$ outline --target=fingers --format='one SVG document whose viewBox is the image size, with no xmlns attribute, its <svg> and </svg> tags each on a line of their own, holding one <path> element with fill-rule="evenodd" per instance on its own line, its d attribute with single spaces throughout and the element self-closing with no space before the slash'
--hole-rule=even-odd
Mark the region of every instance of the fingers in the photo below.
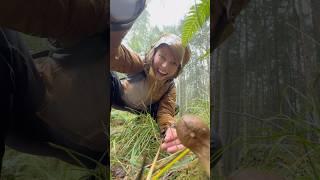
<svg viewBox="0 0 320 180">
<path fill-rule="evenodd" d="M 172 153 L 176 152 L 185 148 L 181 143 L 182 142 L 178 139 L 176 129 L 174 128 L 168 128 L 166 132 L 166 136 L 165 137 L 164 142 L 165 143 L 161 144 L 161 149 L 165 150 L 170 153 Z"/>
<path fill-rule="evenodd" d="M 171 141 L 167 143 L 166 142 L 161 145 L 161 149 L 165 150 L 169 153 L 173 153 L 183 149 L 185 148 L 181 143 L 179 139 L 175 139 L 174 141 Z"/>
<path fill-rule="evenodd" d="M 171 141 L 177 138 L 177 136 L 176 129 L 174 128 L 168 128 L 166 132 L 166 135 L 164 141 L 167 142 Z"/>
<path fill-rule="evenodd" d="M 181 144 L 181 141 L 179 139 L 175 139 L 175 140 L 168 142 L 165 143 L 167 147 L 168 149 L 168 147 L 177 145 Z"/>
<path fill-rule="evenodd" d="M 182 144 L 181 144 L 173 146 L 172 146 L 168 148 L 167 147 L 167 152 L 172 153 L 174 153 L 185 148 Z"/>
<path fill-rule="evenodd" d="M 164 150 L 172 146 L 178 145 L 181 144 L 180 140 L 178 139 L 173 140 L 175 141 L 165 142 L 162 144 L 161 143 L 161 148 Z"/>
</svg>

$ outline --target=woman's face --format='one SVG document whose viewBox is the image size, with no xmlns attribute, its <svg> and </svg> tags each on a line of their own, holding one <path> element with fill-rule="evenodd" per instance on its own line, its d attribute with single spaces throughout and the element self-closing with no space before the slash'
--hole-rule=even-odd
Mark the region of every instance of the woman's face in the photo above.
<svg viewBox="0 0 320 180">
<path fill-rule="evenodd" d="M 156 52 L 154 58 L 154 60 L 152 65 L 153 71 L 154 69 L 155 76 L 157 80 L 166 80 L 172 78 L 176 73 L 178 69 L 179 64 L 178 60 L 175 59 L 173 54 L 168 46 L 161 46 Z"/>
</svg>

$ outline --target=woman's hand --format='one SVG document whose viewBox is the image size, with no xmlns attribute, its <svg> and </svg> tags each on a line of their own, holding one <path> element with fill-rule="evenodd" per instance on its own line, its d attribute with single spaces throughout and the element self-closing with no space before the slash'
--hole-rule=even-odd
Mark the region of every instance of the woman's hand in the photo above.
<svg viewBox="0 0 320 180">
<path fill-rule="evenodd" d="M 165 137 L 163 144 L 162 143 L 161 148 L 169 153 L 174 153 L 185 148 L 181 143 L 177 135 L 176 129 L 174 128 L 169 128 L 166 130 Z"/>
</svg>

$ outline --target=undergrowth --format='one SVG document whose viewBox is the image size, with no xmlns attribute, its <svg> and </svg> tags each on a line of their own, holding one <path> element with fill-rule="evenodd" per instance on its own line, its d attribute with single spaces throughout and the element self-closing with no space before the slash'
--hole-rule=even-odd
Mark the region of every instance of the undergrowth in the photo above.
<svg viewBox="0 0 320 180">
<path fill-rule="evenodd" d="M 320 179 L 320 108 L 320 103 L 317 91 L 307 91 L 305 94 L 292 87 L 288 87 L 285 91 L 284 96 L 284 101 L 286 110 L 275 116 L 263 119 L 255 118 L 263 122 L 263 126 L 251 129 L 248 136 L 241 136 L 238 142 L 236 142 L 232 145 L 225 145 L 224 151 L 226 152 L 237 146 L 241 145 L 242 148 L 238 165 L 238 169 L 242 169 L 252 167 L 256 169 L 261 169 L 277 173 L 287 179 Z M 296 99 L 290 99 L 288 95 L 290 93 L 296 95 Z M 222 179 L 224 178 L 216 176 L 216 179 Z"/>
<path fill-rule="evenodd" d="M 110 141 L 111 153 L 111 170 L 113 179 L 125 178 L 130 179 L 134 179 L 142 168 L 143 159 L 145 158 L 145 163 L 146 167 L 144 169 L 145 174 L 147 173 L 154 158 L 160 145 L 161 140 L 158 125 L 149 115 L 144 115 L 144 114 L 133 116 L 129 113 L 113 110 L 111 114 L 111 137 Z M 163 175 L 161 179 L 206 179 L 203 169 L 201 168 L 196 156 L 190 153 L 171 168 Z M 209 124 L 209 109 L 208 102 L 198 101 L 192 104 L 187 112 L 179 114 L 191 113 L 198 115 Z M 162 151 L 161 152 L 158 160 L 162 161 L 166 161 L 166 159 L 170 159 L 170 154 Z"/>
<path fill-rule="evenodd" d="M 54 158 L 38 156 L 22 153 L 16 151 L 7 147 L 6 148 L 6 152 L 3 161 L 1 179 L 6 180 L 24 180 L 28 179 L 37 180 L 77 180 L 84 179 L 91 174 L 90 170 L 71 165 L 62 161 L 58 160 Z"/>
</svg>

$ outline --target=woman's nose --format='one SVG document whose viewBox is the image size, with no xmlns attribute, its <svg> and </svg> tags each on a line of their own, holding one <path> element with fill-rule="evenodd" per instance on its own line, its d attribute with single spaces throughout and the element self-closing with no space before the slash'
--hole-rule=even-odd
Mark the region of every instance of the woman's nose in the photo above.
<svg viewBox="0 0 320 180">
<path fill-rule="evenodd" d="M 168 62 L 164 61 L 166 62 L 164 62 L 160 65 L 165 68 L 166 67 L 168 66 Z"/>
</svg>

